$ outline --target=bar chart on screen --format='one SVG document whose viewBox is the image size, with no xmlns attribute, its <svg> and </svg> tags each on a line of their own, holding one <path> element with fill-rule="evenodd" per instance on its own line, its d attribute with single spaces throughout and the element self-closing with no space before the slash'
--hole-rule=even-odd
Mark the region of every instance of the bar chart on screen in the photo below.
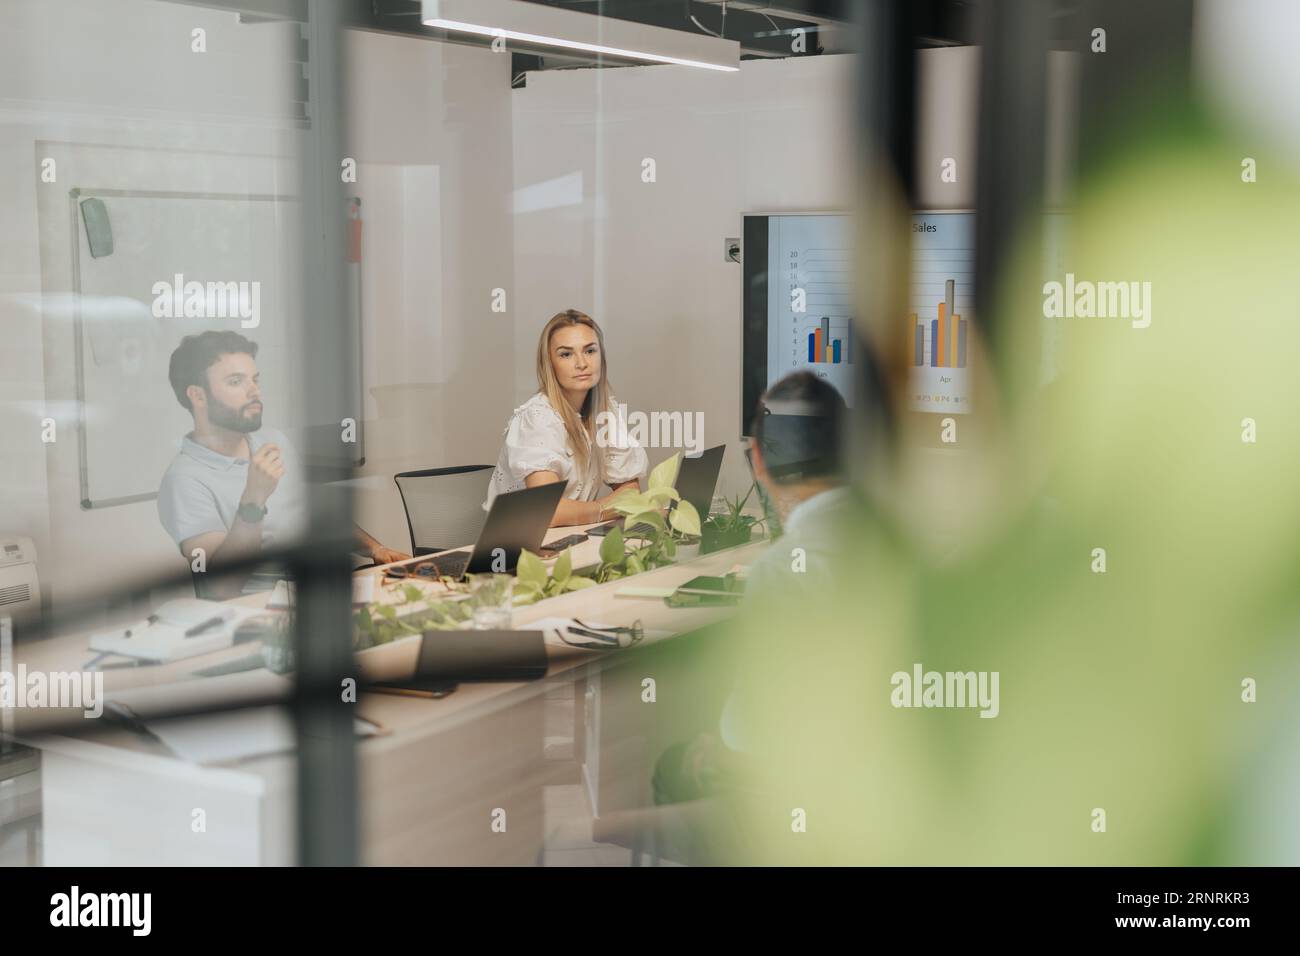
<svg viewBox="0 0 1300 956">
<path fill-rule="evenodd" d="M 833 324 L 830 316 L 822 316 L 807 334 L 807 365 L 826 364 L 851 364 L 850 336 L 851 330 L 847 319 L 837 319 Z"/>
<path fill-rule="evenodd" d="M 912 411 L 964 413 L 970 411 L 970 378 L 967 363 L 973 347 L 974 263 L 974 214 L 955 212 L 914 214 L 912 222 L 912 276 L 903 340 L 909 367 L 909 407 Z"/>
<path fill-rule="evenodd" d="M 768 251 L 769 263 L 769 333 L 768 386 L 793 371 L 809 371 L 832 384 L 851 405 L 852 397 L 852 317 L 852 270 L 850 236 L 847 217 L 834 215 L 771 216 Z"/>
</svg>

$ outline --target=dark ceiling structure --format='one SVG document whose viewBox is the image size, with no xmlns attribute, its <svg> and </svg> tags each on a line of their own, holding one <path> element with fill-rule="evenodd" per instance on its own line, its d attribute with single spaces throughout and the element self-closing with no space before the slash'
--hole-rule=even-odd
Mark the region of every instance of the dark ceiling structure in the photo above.
<svg viewBox="0 0 1300 956">
<path fill-rule="evenodd" d="M 859 18 L 868 0 L 518 0 L 526 2 L 696 34 L 714 35 L 739 42 L 741 59 L 811 56 L 854 52 L 859 39 Z M 421 21 L 421 0 L 328 0 L 340 7 L 342 21 L 347 27 L 469 45 L 487 45 L 488 39 L 426 27 Z M 976 0 L 911 0 L 910 18 L 914 28 L 913 43 L 918 49 L 973 44 Z M 306 0 L 171 0 L 180 3 L 230 11 L 249 23 L 277 20 L 306 20 Z M 626 66 L 630 63 L 597 54 L 558 52 L 513 53 L 513 85 L 524 86 L 528 72 L 540 70 Z"/>
</svg>

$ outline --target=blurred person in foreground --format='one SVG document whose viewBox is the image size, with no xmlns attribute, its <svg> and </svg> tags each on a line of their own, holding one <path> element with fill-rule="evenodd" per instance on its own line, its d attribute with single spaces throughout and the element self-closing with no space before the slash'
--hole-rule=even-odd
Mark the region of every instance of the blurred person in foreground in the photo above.
<svg viewBox="0 0 1300 956">
<path fill-rule="evenodd" d="M 745 580 L 746 600 L 730 629 L 731 639 L 744 642 L 746 631 L 776 603 L 794 607 L 821 601 L 830 596 L 838 569 L 848 567 L 847 532 L 861 511 L 852 489 L 845 484 L 842 438 L 848 412 L 844 400 L 835 388 L 810 372 L 802 371 L 783 377 L 760 398 L 752 427 L 751 458 L 754 476 L 785 532 L 748 570 Z M 764 786 L 760 779 L 762 740 L 752 737 L 757 717 L 764 705 L 744 673 L 724 675 L 731 687 L 719 725 L 668 749 L 657 762 L 652 784 L 655 805 L 717 800 L 677 841 L 694 861 L 731 862 L 743 852 L 747 839 L 742 831 L 719 822 L 719 817 L 735 816 L 727 804 L 735 794 Z"/>
<path fill-rule="evenodd" d="M 1300 182 L 1277 160 L 1268 182 L 1242 183 L 1239 160 L 1256 148 L 1232 141 L 1191 107 L 1165 109 L 1080 186 L 1067 269 L 1081 282 L 1151 284 L 1141 314 L 1094 317 L 1081 307 L 1060 323 L 1060 377 L 1048 391 L 1039 384 L 1038 327 L 1047 315 L 1041 250 L 1026 238 L 997 287 L 998 361 L 975 349 L 978 421 L 961 420 L 962 448 L 933 448 L 933 434 L 901 431 L 890 489 L 869 499 L 870 522 L 852 531 L 851 560 L 826 599 L 792 607 L 777 600 L 738 646 L 755 707 L 749 732 L 765 786 L 748 791 L 741 824 L 748 841 L 734 862 L 914 865 L 1193 865 L 1297 863 L 1300 846 L 1265 789 L 1282 781 L 1300 630 L 1300 502 L 1292 490 L 1300 470 L 1300 417 L 1292 413 L 1300 332 L 1292 289 L 1300 248 Z M 999 677 L 1000 707 L 981 707 L 949 694 L 948 674 Z M 1261 806 L 1291 839 L 1262 839 L 1249 814 Z M 915 673 L 939 675 L 934 695 L 909 686 Z"/>
</svg>

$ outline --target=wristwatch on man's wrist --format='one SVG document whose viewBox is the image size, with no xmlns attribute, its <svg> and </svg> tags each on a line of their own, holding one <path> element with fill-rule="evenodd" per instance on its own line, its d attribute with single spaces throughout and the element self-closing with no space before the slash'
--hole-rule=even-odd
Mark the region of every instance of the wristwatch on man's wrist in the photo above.
<svg viewBox="0 0 1300 956">
<path fill-rule="evenodd" d="M 237 511 L 237 516 L 247 523 L 251 524 L 259 522 L 264 518 L 267 513 L 267 508 L 251 502 L 242 502 Z"/>
</svg>

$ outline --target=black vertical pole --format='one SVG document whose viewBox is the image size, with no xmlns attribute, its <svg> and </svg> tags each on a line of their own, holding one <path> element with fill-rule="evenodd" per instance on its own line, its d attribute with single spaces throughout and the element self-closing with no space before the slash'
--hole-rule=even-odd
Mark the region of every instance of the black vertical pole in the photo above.
<svg viewBox="0 0 1300 956">
<path fill-rule="evenodd" d="M 354 706 L 343 699 L 343 681 L 352 674 L 350 557 L 351 497 L 345 490 L 319 480 L 311 486 L 311 532 L 295 563 L 297 680 L 294 708 L 298 747 L 298 859 L 302 865 L 352 865 L 358 862 L 357 772 L 353 730 Z M 301 363 L 306 411 L 314 432 L 328 437 L 311 443 L 310 454 L 321 475 L 335 476 L 349 469 L 354 449 L 343 441 L 342 420 L 362 417 L 354 399 L 357 393 L 356 330 L 349 321 L 346 273 L 345 195 L 339 171 L 344 154 L 343 107 L 342 4 L 315 2 L 307 5 L 308 86 L 310 129 L 305 135 L 301 159 L 303 247 L 303 316 Z"/>
<path fill-rule="evenodd" d="M 978 5 L 978 36 L 981 47 L 976 186 L 975 310 L 985 341 L 996 361 L 1000 322 L 1009 321 L 1033 321 L 1033 317 L 998 315 L 993 296 L 1006 291 L 1012 296 L 1005 301 L 1019 302 L 1025 299 L 996 285 L 1005 273 L 1013 242 L 1025 237 L 1033 247 L 1040 223 L 1043 202 L 1046 123 L 1047 58 L 1051 5 L 1040 0 L 984 0 Z"/>
<path fill-rule="evenodd" d="M 903 324 L 891 318 L 905 314 L 910 270 L 910 241 L 906 217 L 916 203 L 915 170 L 915 128 L 916 106 L 914 5 L 907 0 L 869 0 L 858 7 L 857 142 L 857 186 L 855 310 L 859 334 L 852 336 L 852 360 L 855 368 L 853 406 L 846 442 L 851 479 L 864 479 L 893 435 L 898 411 L 892 398 L 903 393 L 897 377 L 905 373 L 889 360 L 900 352 L 896 337 Z"/>
<path fill-rule="evenodd" d="M 912 18 L 913 5 L 903 0 L 872 0 L 862 4 L 858 28 L 861 47 L 858 59 L 858 92 L 857 101 L 860 154 L 871 163 L 872 158 L 883 164 L 910 203 L 915 197 L 915 39 Z"/>
</svg>

